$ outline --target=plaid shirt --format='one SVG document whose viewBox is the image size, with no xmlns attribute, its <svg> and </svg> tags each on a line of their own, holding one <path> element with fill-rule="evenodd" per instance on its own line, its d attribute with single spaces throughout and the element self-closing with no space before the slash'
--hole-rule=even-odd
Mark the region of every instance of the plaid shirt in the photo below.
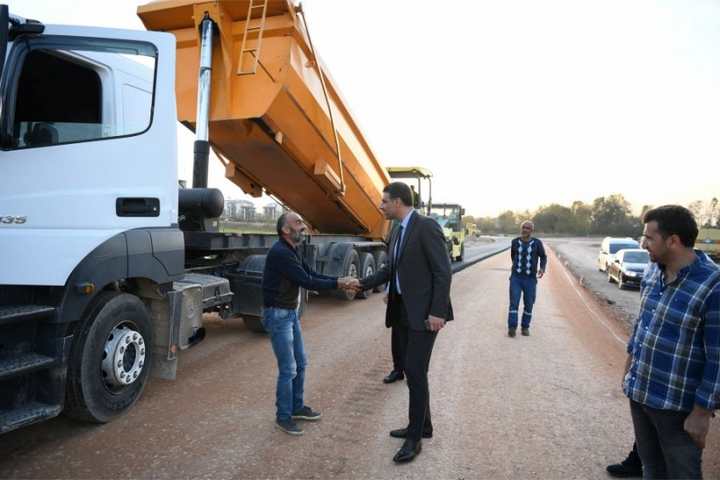
<svg viewBox="0 0 720 480">
<path fill-rule="evenodd" d="M 631 357 L 630 368 L 624 380 L 624 392 L 631 399 L 652 408 L 679 411 L 691 411 L 696 404 L 707 409 L 714 410 L 720 407 L 720 269 L 702 254 L 694 262 L 680 271 L 673 282 L 665 283 L 664 267 L 657 265 L 651 265 L 641 284 L 641 303 L 640 312 L 628 344 L 628 352 Z"/>
</svg>

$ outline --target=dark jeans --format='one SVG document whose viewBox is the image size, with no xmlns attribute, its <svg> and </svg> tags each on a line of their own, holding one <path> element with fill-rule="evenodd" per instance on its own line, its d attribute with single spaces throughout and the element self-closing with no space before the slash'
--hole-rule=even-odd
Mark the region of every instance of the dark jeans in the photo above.
<svg viewBox="0 0 720 480">
<path fill-rule="evenodd" d="M 417 441 L 421 440 L 423 432 L 433 432 L 433 427 L 431 419 L 429 387 L 427 374 L 429 367 L 430 359 L 437 333 L 426 330 L 420 331 L 410 329 L 407 320 L 407 313 L 401 300 L 393 306 L 398 316 L 392 328 L 398 332 L 399 342 L 406 347 L 404 367 L 409 391 L 409 420 L 407 438 Z"/>
<path fill-rule="evenodd" d="M 278 373 L 276 393 L 277 420 L 282 421 L 290 420 L 293 413 L 301 409 L 304 405 L 304 379 L 307 362 L 299 319 L 295 310 L 275 308 L 264 308 L 262 323 L 270 335 L 272 347 L 278 363 Z"/>
<path fill-rule="evenodd" d="M 690 436 L 684 429 L 684 422 L 689 413 L 675 411 L 654 409 L 630 400 L 630 406 L 638 451 L 643 467 L 643 479 L 702 479 L 701 461 L 702 450 L 693 443 Z"/>
<path fill-rule="evenodd" d="M 516 329 L 518 324 L 518 312 L 521 295 L 524 302 L 522 320 L 522 328 L 529 328 L 531 323 L 533 306 L 536 298 L 537 278 L 529 276 L 519 275 L 512 274 L 510 278 L 509 293 L 509 302 L 510 304 L 508 318 L 508 329 Z"/>
</svg>

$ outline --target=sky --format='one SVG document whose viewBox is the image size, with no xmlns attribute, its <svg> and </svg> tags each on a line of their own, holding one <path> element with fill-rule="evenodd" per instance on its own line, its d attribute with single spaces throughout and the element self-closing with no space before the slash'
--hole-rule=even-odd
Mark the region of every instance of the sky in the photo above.
<svg viewBox="0 0 720 480">
<path fill-rule="evenodd" d="M 644 204 L 684 203 L 720 197 L 720 54 L 720 0 L 458 0 L 451 2 L 420 0 L 307 0 L 303 2 L 313 41 L 375 153 L 384 166 L 419 165 L 434 171 L 434 202 L 462 203 L 471 216 L 494 216 L 505 210 L 532 210 L 551 203 L 569 205 L 576 200 L 586 201 L 621 192 L 638 212 Z M 144 29 L 135 12 L 141 0 L 9 0 L 11 12 L 50 23 Z M 211 164 L 210 181 L 223 189 L 228 198 L 242 198 L 242 192 L 224 179 L 218 161 Z M 181 135 L 181 178 L 191 178 L 192 136 Z"/>
</svg>

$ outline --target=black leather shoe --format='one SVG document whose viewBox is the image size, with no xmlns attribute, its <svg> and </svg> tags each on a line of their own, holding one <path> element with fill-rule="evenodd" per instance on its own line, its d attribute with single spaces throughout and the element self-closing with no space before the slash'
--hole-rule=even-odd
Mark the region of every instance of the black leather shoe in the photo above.
<svg viewBox="0 0 720 480">
<path fill-rule="evenodd" d="M 509 329 L 508 330 L 508 336 L 512 338 L 516 336 L 516 329 L 511 328 Z"/>
<path fill-rule="evenodd" d="M 403 429 L 398 429 L 390 431 L 390 436 L 396 438 L 406 438 L 407 436 L 407 428 L 401 428 Z M 432 430 L 428 431 L 423 431 L 422 436 L 422 438 L 432 438 L 433 434 Z"/>
<path fill-rule="evenodd" d="M 385 378 L 384 376 L 383 382 L 387 384 L 392 383 L 399 380 L 403 380 L 405 378 L 403 373 L 395 370 L 392 370 Z"/>
<path fill-rule="evenodd" d="M 529 328 L 527 328 L 523 327 L 521 330 L 521 334 L 524 336 L 529 336 L 530 334 Z"/>
<path fill-rule="evenodd" d="M 393 461 L 397 463 L 404 463 L 412 461 L 416 456 L 420 454 L 422 447 L 422 442 L 406 439 L 403 445 L 393 458 Z"/>
<path fill-rule="evenodd" d="M 642 477 L 642 464 L 640 459 L 635 450 L 633 450 L 623 462 L 616 464 L 608 465 L 606 468 L 607 472 L 612 476 L 618 478 L 625 478 Z"/>
</svg>

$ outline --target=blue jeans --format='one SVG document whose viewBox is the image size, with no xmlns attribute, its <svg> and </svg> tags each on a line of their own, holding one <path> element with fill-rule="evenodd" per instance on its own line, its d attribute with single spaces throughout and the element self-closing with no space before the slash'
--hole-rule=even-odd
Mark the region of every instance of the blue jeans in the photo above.
<svg viewBox="0 0 720 480">
<path fill-rule="evenodd" d="M 304 380 L 307 361 L 298 315 L 295 310 L 275 308 L 264 308 L 262 324 L 270 334 L 272 346 L 278 365 L 278 375 L 276 393 L 277 420 L 282 421 L 290 420 L 293 412 L 300 410 L 304 405 Z"/>
<path fill-rule="evenodd" d="M 516 329 L 518 324 L 518 311 L 521 295 L 523 298 L 524 307 L 522 318 L 522 328 L 529 328 L 532 317 L 532 311 L 536 296 L 537 278 L 533 276 L 516 275 L 512 274 L 510 278 L 509 297 L 510 295 L 510 305 L 508 317 L 508 329 Z"/>
</svg>

